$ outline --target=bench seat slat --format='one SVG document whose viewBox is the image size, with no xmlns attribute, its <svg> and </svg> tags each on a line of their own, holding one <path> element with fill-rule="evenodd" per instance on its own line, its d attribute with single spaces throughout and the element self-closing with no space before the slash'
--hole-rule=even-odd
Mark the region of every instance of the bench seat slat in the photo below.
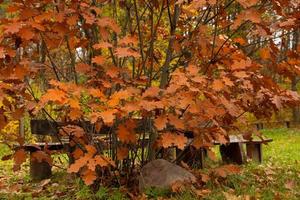
<svg viewBox="0 0 300 200">
<path fill-rule="evenodd" d="M 69 144 L 68 142 L 60 143 L 43 143 L 39 142 L 41 143 L 27 144 L 26 144 L 23 146 L 25 151 L 34 152 L 32 151 L 43 150 L 47 145 L 47 149 L 50 150 L 61 150 L 68 146 Z M 19 145 L 18 147 L 20 147 Z"/>
<path fill-rule="evenodd" d="M 263 139 L 258 139 L 248 140 L 244 139 L 241 135 L 231 135 L 229 136 L 229 140 L 228 144 L 235 143 L 257 143 L 255 144 L 260 143 L 266 143 L 271 142 L 274 140 L 270 138 L 265 139 L 261 140 Z M 215 140 L 214 143 L 214 145 L 218 145 L 222 144 L 220 142 Z"/>
</svg>

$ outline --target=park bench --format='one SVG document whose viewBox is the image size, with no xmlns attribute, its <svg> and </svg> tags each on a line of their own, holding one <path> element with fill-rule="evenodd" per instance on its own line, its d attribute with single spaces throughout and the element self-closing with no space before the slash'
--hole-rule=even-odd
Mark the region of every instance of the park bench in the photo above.
<svg viewBox="0 0 300 200">
<path fill-rule="evenodd" d="M 222 159 L 225 162 L 240 164 L 242 164 L 246 162 L 247 158 L 257 162 L 260 163 L 262 162 L 262 144 L 266 144 L 274 140 L 270 139 L 271 138 L 265 139 L 259 139 L 247 140 L 242 137 L 242 135 L 230 135 L 228 144 L 220 144 L 220 142 L 216 141 L 215 140 L 214 145 L 220 145 L 220 151 Z M 246 154 L 244 148 L 244 144 L 246 147 Z"/>
<path fill-rule="evenodd" d="M 249 159 L 259 163 L 263 162 L 262 161 L 262 144 L 266 144 L 274 140 L 270 139 L 271 138 L 265 139 L 259 139 L 247 140 L 242 137 L 242 135 L 230 135 L 228 144 L 222 144 L 218 141 L 214 141 L 213 145 L 218 145 L 220 150 L 221 157 L 223 162 L 228 163 L 243 164 Z M 176 156 L 181 156 L 177 160 L 183 161 L 189 165 L 197 166 L 203 169 L 204 165 L 204 161 L 207 156 L 207 152 L 205 148 L 196 149 L 191 146 L 183 151 L 176 149 Z M 188 140 L 192 140 L 191 138 Z"/>
<path fill-rule="evenodd" d="M 41 161 L 34 158 L 34 153 L 38 151 L 42 151 L 46 150 L 52 152 L 59 153 L 70 152 L 72 148 L 69 144 L 69 138 L 60 138 L 58 142 L 41 142 L 25 144 L 22 147 L 18 146 L 15 148 L 22 148 L 26 151 L 30 153 L 30 175 L 33 180 L 40 180 L 45 179 L 51 177 L 52 173 L 52 166 L 46 161 Z M 63 126 L 64 124 L 60 122 L 56 122 L 47 120 L 30 120 L 31 133 L 34 135 L 41 136 L 56 136 L 59 132 L 59 128 Z M 102 148 L 108 148 L 108 138 L 101 134 L 97 137 L 93 138 L 95 143 L 101 144 Z M 71 155 L 69 153 L 69 165 L 74 161 Z M 100 132 L 104 132 L 107 127 L 103 127 Z M 88 126 L 90 124 L 87 122 Z M 101 141 L 98 140 L 101 139 Z"/>
<path fill-rule="evenodd" d="M 38 151 L 42 151 L 46 149 L 53 152 L 54 151 L 59 152 L 63 150 L 67 150 L 67 149 L 69 145 L 69 141 L 67 140 L 63 140 L 59 142 L 39 142 L 32 144 L 24 144 L 22 147 L 24 150 L 30 153 L 30 175 L 32 179 L 36 180 L 40 180 L 48 178 L 52 175 L 52 169 L 51 171 L 52 166 L 46 161 L 42 160 L 42 161 L 38 160 L 33 157 L 34 153 Z M 47 120 L 31 120 L 30 122 L 31 132 L 33 135 L 42 136 L 53 136 L 57 134 L 58 134 L 58 123 Z M 19 148 L 21 147 L 16 147 Z"/>
</svg>

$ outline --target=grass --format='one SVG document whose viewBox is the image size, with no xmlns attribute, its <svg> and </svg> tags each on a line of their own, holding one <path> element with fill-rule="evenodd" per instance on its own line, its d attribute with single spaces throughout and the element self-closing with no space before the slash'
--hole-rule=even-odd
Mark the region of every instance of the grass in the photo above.
<svg viewBox="0 0 300 200">
<path fill-rule="evenodd" d="M 262 131 L 265 137 L 275 140 L 268 145 L 264 145 L 263 150 L 263 164 L 259 164 L 251 162 L 241 167 L 241 173 L 228 176 L 225 178 L 210 179 L 198 192 L 204 195 L 201 199 L 212 200 L 258 199 L 269 200 L 275 199 L 292 200 L 296 200 L 300 199 L 300 130 L 294 129 L 271 129 Z M 33 199 L 43 200 L 50 199 L 78 199 L 83 200 L 87 199 L 92 200 L 119 200 L 128 199 L 120 189 L 107 188 L 101 187 L 98 192 L 93 192 L 87 187 L 77 178 L 56 167 L 53 168 L 54 173 L 50 180 L 46 180 L 39 183 L 35 183 L 30 180 L 29 173 L 29 164 L 25 163 L 22 167 L 21 171 L 16 173 L 11 170 L 13 165 L 12 161 L 0 161 L 0 199 L 10 199 L 15 200 L 24 199 L 28 200 Z M 195 189 L 194 191 L 188 189 L 181 193 L 173 194 L 168 191 L 158 190 L 147 190 L 143 196 L 146 199 L 160 199 L 189 200 L 200 199 L 195 193 Z M 0 157 L 10 153 L 9 149 L 2 145 L 0 148 Z M 203 169 L 200 173 L 206 173 L 209 169 Z M 57 160 L 64 157 L 56 156 Z M 210 166 L 215 166 L 219 163 L 214 163 Z"/>
<path fill-rule="evenodd" d="M 291 166 L 295 167 L 300 170 L 300 130 L 294 129 L 271 129 L 269 130 L 264 130 L 262 131 L 265 136 L 273 139 L 274 141 L 267 146 L 264 146 L 264 150 L 263 151 L 264 155 L 263 156 L 265 160 L 282 166 L 287 166 L 285 167 Z"/>
</svg>

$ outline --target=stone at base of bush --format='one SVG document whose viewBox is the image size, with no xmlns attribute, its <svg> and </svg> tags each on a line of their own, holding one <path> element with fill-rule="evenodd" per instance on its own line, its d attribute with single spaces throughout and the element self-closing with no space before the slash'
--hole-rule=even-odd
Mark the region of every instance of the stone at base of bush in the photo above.
<svg viewBox="0 0 300 200">
<path fill-rule="evenodd" d="M 158 188 L 167 189 L 171 188 L 172 184 L 179 182 L 188 183 L 186 182 L 192 183 L 196 182 L 196 177 L 191 173 L 185 169 L 175 164 L 169 162 L 163 159 L 158 159 L 150 162 L 145 165 L 141 170 L 141 172 L 139 178 L 139 189 L 141 192 L 145 190 L 147 188 L 153 187 Z"/>
</svg>

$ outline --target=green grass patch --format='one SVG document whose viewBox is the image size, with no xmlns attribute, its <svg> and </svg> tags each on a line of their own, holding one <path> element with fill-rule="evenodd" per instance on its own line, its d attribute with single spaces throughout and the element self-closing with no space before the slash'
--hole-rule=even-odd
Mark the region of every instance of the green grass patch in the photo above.
<svg viewBox="0 0 300 200">
<path fill-rule="evenodd" d="M 277 165 L 279 165 L 283 167 L 288 167 L 290 166 L 296 168 L 300 170 L 300 130 L 298 129 L 292 129 L 280 128 L 282 129 L 277 129 L 261 130 L 265 137 L 272 138 L 273 142 L 269 143 L 269 145 L 264 145 L 263 148 L 263 157 L 265 161 L 269 161 Z"/>
</svg>

